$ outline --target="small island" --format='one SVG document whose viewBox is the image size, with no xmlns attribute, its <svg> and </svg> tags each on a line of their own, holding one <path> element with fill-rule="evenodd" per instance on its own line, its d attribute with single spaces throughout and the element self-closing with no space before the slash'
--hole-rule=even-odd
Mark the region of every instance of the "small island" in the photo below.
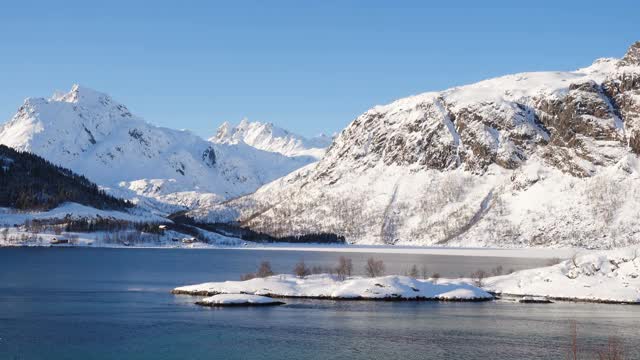
<svg viewBox="0 0 640 360">
<path fill-rule="evenodd" d="M 324 274 L 308 275 L 304 278 L 291 275 L 278 275 L 241 281 L 212 282 L 175 288 L 171 293 L 201 296 L 212 296 L 220 294 L 245 294 L 266 296 L 272 298 L 309 298 L 318 299 L 341 300 L 428 301 L 486 301 L 494 299 L 493 295 L 482 289 L 463 281 L 440 281 L 422 280 L 409 277 L 396 275 L 364 278 L 360 277 L 351 277 L 343 280 L 334 275 Z"/>
<path fill-rule="evenodd" d="M 219 294 L 209 297 L 207 297 L 196 302 L 197 305 L 213 307 L 252 306 L 276 306 L 285 304 L 284 302 L 276 300 L 272 298 L 264 296 L 243 294 Z"/>
<path fill-rule="evenodd" d="M 183 294 L 199 296 L 214 296 L 220 294 L 244 294 L 265 296 L 271 298 L 302 298 L 335 300 L 438 301 L 481 301 L 494 300 L 496 296 L 516 297 L 520 303 L 550 303 L 554 301 L 591 302 L 618 304 L 640 304 L 640 248 L 626 248 L 614 250 L 593 252 L 582 255 L 577 254 L 566 260 L 558 259 L 545 267 L 523 270 L 504 275 L 488 276 L 488 272 L 479 270 L 468 278 L 454 279 L 443 279 L 435 275 L 431 278 L 416 279 L 417 276 L 382 275 L 380 271 L 371 268 L 378 263 L 373 259 L 368 260 L 368 277 L 341 275 L 340 266 L 331 273 L 320 273 L 310 274 L 302 261 L 296 268 L 295 275 L 286 274 L 274 275 L 268 262 L 261 264 L 263 268 L 249 278 L 241 281 L 212 282 L 179 287 L 172 290 L 172 294 Z M 351 269 L 350 259 L 341 258 L 342 264 Z"/>
</svg>

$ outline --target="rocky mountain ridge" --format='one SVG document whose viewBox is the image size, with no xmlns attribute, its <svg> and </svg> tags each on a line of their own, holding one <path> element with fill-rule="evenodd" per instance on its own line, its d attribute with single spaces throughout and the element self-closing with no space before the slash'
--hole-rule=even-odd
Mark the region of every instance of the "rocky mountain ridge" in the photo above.
<svg viewBox="0 0 640 360">
<path fill-rule="evenodd" d="M 209 140 L 215 143 L 228 144 L 234 144 L 243 143 L 261 150 L 278 153 L 291 157 L 297 157 L 299 156 L 310 157 L 314 160 L 320 159 L 324 154 L 327 147 L 331 144 L 332 138 L 324 134 L 311 138 L 307 138 L 278 127 L 271 123 L 253 122 L 243 119 L 238 125 L 232 126 L 227 122 L 223 123 L 219 128 L 215 136 L 211 137 Z"/>
<path fill-rule="evenodd" d="M 191 215 L 205 221 L 236 221 L 255 230 L 281 236 L 314 232 L 332 232 L 344 236 L 352 243 L 381 244 L 471 246 L 568 246 L 611 247 L 640 243 L 640 221 L 637 210 L 640 202 L 638 153 L 640 148 L 640 41 L 631 46 L 622 59 L 599 59 L 588 67 L 570 72 L 540 72 L 509 75 L 447 90 L 417 95 L 373 108 L 360 116 L 341 132 L 321 160 L 259 189 L 256 193 L 212 208 L 194 210 Z"/>
</svg>

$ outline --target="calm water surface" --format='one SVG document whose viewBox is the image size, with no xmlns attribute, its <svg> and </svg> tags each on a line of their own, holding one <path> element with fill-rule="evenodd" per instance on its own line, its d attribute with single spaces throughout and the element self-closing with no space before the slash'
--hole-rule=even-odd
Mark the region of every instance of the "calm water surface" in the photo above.
<svg viewBox="0 0 640 360">
<path fill-rule="evenodd" d="M 327 265 L 335 263 L 339 253 L 233 250 L 0 248 L 0 359 L 319 359 L 564 359 L 569 340 L 569 325 L 574 319 L 578 325 L 580 346 L 585 352 L 604 344 L 610 334 L 623 339 L 629 359 L 640 359 L 640 307 L 634 306 L 561 303 L 548 305 L 528 305 L 506 302 L 467 303 L 347 302 L 288 300 L 284 307 L 212 309 L 193 305 L 194 297 L 170 295 L 169 290 L 176 286 L 206 281 L 236 279 L 243 273 L 253 271 L 260 261 L 269 259 L 277 272 L 288 272 L 301 257 L 310 265 Z M 388 273 L 403 273 L 413 264 L 426 264 L 430 272 L 438 272 L 445 276 L 455 276 L 501 265 L 506 269 L 519 269 L 543 265 L 544 260 L 424 255 L 375 254 L 386 262 Z M 351 253 L 356 270 L 361 269 L 369 254 Z"/>
</svg>

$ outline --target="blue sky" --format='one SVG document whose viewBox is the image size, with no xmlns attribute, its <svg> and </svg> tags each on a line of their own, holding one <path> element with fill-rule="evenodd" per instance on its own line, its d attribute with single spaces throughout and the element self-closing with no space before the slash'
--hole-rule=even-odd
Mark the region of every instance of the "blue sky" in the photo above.
<svg viewBox="0 0 640 360">
<path fill-rule="evenodd" d="M 242 117 L 274 123 L 305 135 L 339 131 L 367 108 L 413 94 L 455 86 L 513 72 L 545 70 L 569 70 L 588 65 L 597 57 L 621 57 L 632 42 L 640 39 L 640 5 L 633 1 L 530 1 L 518 6 L 516 1 L 314 1 L 167 1 L 15 1 L 4 1 L 0 13 L 0 122 L 9 119 L 27 96 L 48 97 L 55 90 L 68 90 L 74 82 L 108 93 L 148 121 L 163 126 L 189 129 L 202 136 L 210 136 L 222 121 L 238 122 Z"/>
</svg>

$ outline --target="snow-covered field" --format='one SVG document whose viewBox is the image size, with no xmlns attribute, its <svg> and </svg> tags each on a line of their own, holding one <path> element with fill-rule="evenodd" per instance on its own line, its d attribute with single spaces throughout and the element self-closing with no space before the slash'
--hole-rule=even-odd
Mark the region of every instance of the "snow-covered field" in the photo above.
<svg viewBox="0 0 640 360">
<path fill-rule="evenodd" d="M 601 302 L 640 303 L 640 247 L 596 252 L 585 255 L 580 255 L 552 266 L 520 271 L 507 275 L 494 277 L 487 279 L 483 288 L 492 292 L 509 295 L 547 297 L 551 299 Z"/>
<path fill-rule="evenodd" d="M 0 208 L 0 226 L 6 226 L 21 225 L 30 220 L 58 220 L 67 219 L 98 218 L 120 220 L 134 222 L 167 222 L 166 218 L 154 214 L 143 209 L 137 208 L 132 209 L 128 212 L 120 211 L 102 210 L 75 203 L 66 203 L 47 211 L 18 211 L 8 208 Z"/>
<path fill-rule="evenodd" d="M 245 245 L 244 241 L 204 230 L 199 230 L 201 239 L 208 242 L 185 240 L 193 236 L 169 230 L 151 233 L 136 230 L 134 224 L 163 224 L 172 223 L 168 219 L 138 206 L 124 211 L 101 210 L 75 203 L 65 203 L 58 207 L 47 211 L 19 211 L 7 208 L 0 208 L 0 246 L 81 246 L 104 247 L 132 247 L 211 248 Z M 85 232 L 65 231 L 65 223 L 76 220 L 97 221 L 103 221 L 108 220 L 114 222 L 114 230 Z M 36 221 L 60 223 L 56 226 L 38 225 Z M 68 243 L 55 244 L 55 240 L 65 239 Z M 122 222 L 123 227 L 119 227 L 118 222 Z"/>
<path fill-rule="evenodd" d="M 445 300 L 468 301 L 489 300 L 494 299 L 492 295 L 481 289 L 462 281 L 451 281 L 433 282 L 429 280 L 419 280 L 404 276 L 386 276 L 370 278 L 353 277 L 342 281 L 331 275 L 312 275 L 302 278 L 291 275 L 276 275 L 264 278 L 256 278 L 244 281 L 233 281 L 206 283 L 195 285 L 180 287 L 173 290 L 174 294 L 202 295 L 233 294 L 248 294 L 278 297 L 341 299 L 392 300 Z"/>
<path fill-rule="evenodd" d="M 169 231 L 163 236 L 147 241 L 141 241 L 125 245 L 121 242 L 109 240 L 119 234 L 105 232 L 53 234 L 53 233 L 28 231 L 23 225 L 30 220 L 99 219 L 109 219 L 133 222 L 167 222 L 166 218 L 137 207 L 126 212 L 101 210 L 74 203 L 66 203 L 52 210 L 40 212 L 21 212 L 6 208 L 0 208 L 0 230 L 8 228 L 7 239 L 0 235 L 0 246 L 49 246 L 52 239 L 56 237 L 74 237 L 74 246 L 113 247 L 157 247 L 220 248 L 243 249 L 273 251 L 304 251 L 327 252 L 417 254 L 527 258 L 551 258 L 555 257 L 568 258 L 577 252 L 584 253 L 589 251 L 571 248 L 550 249 L 546 248 L 474 248 L 452 247 L 430 247 L 387 245 L 361 245 L 278 243 L 261 244 L 249 242 L 201 230 L 210 240 L 209 244 L 202 243 L 184 244 L 172 240 L 177 238 L 181 239 L 190 236 Z"/>
<path fill-rule="evenodd" d="M 190 235 L 168 230 L 163 234 L 146 233 L 134 230 L 82 232 L 68 232 L 64 231 L 59 234 L 51 232 L 35 232 L 29 231 L 23 227 L 0 227 L 0 247 L 12 247 L 16 246 L 33 247 L 77 247 L 122 248 L 176 248 L 199 249 L 212 249 L 237 248 L 244 244 L 241 240 L 227 237 L 214 233 L 204 231 L 200 233 L 207 239 L 207 243 L 197 241 L 191 242 L 184 239 L 192 239 Z M 62 238 L 68 243 L 55 243 Z"/>
</svg>

